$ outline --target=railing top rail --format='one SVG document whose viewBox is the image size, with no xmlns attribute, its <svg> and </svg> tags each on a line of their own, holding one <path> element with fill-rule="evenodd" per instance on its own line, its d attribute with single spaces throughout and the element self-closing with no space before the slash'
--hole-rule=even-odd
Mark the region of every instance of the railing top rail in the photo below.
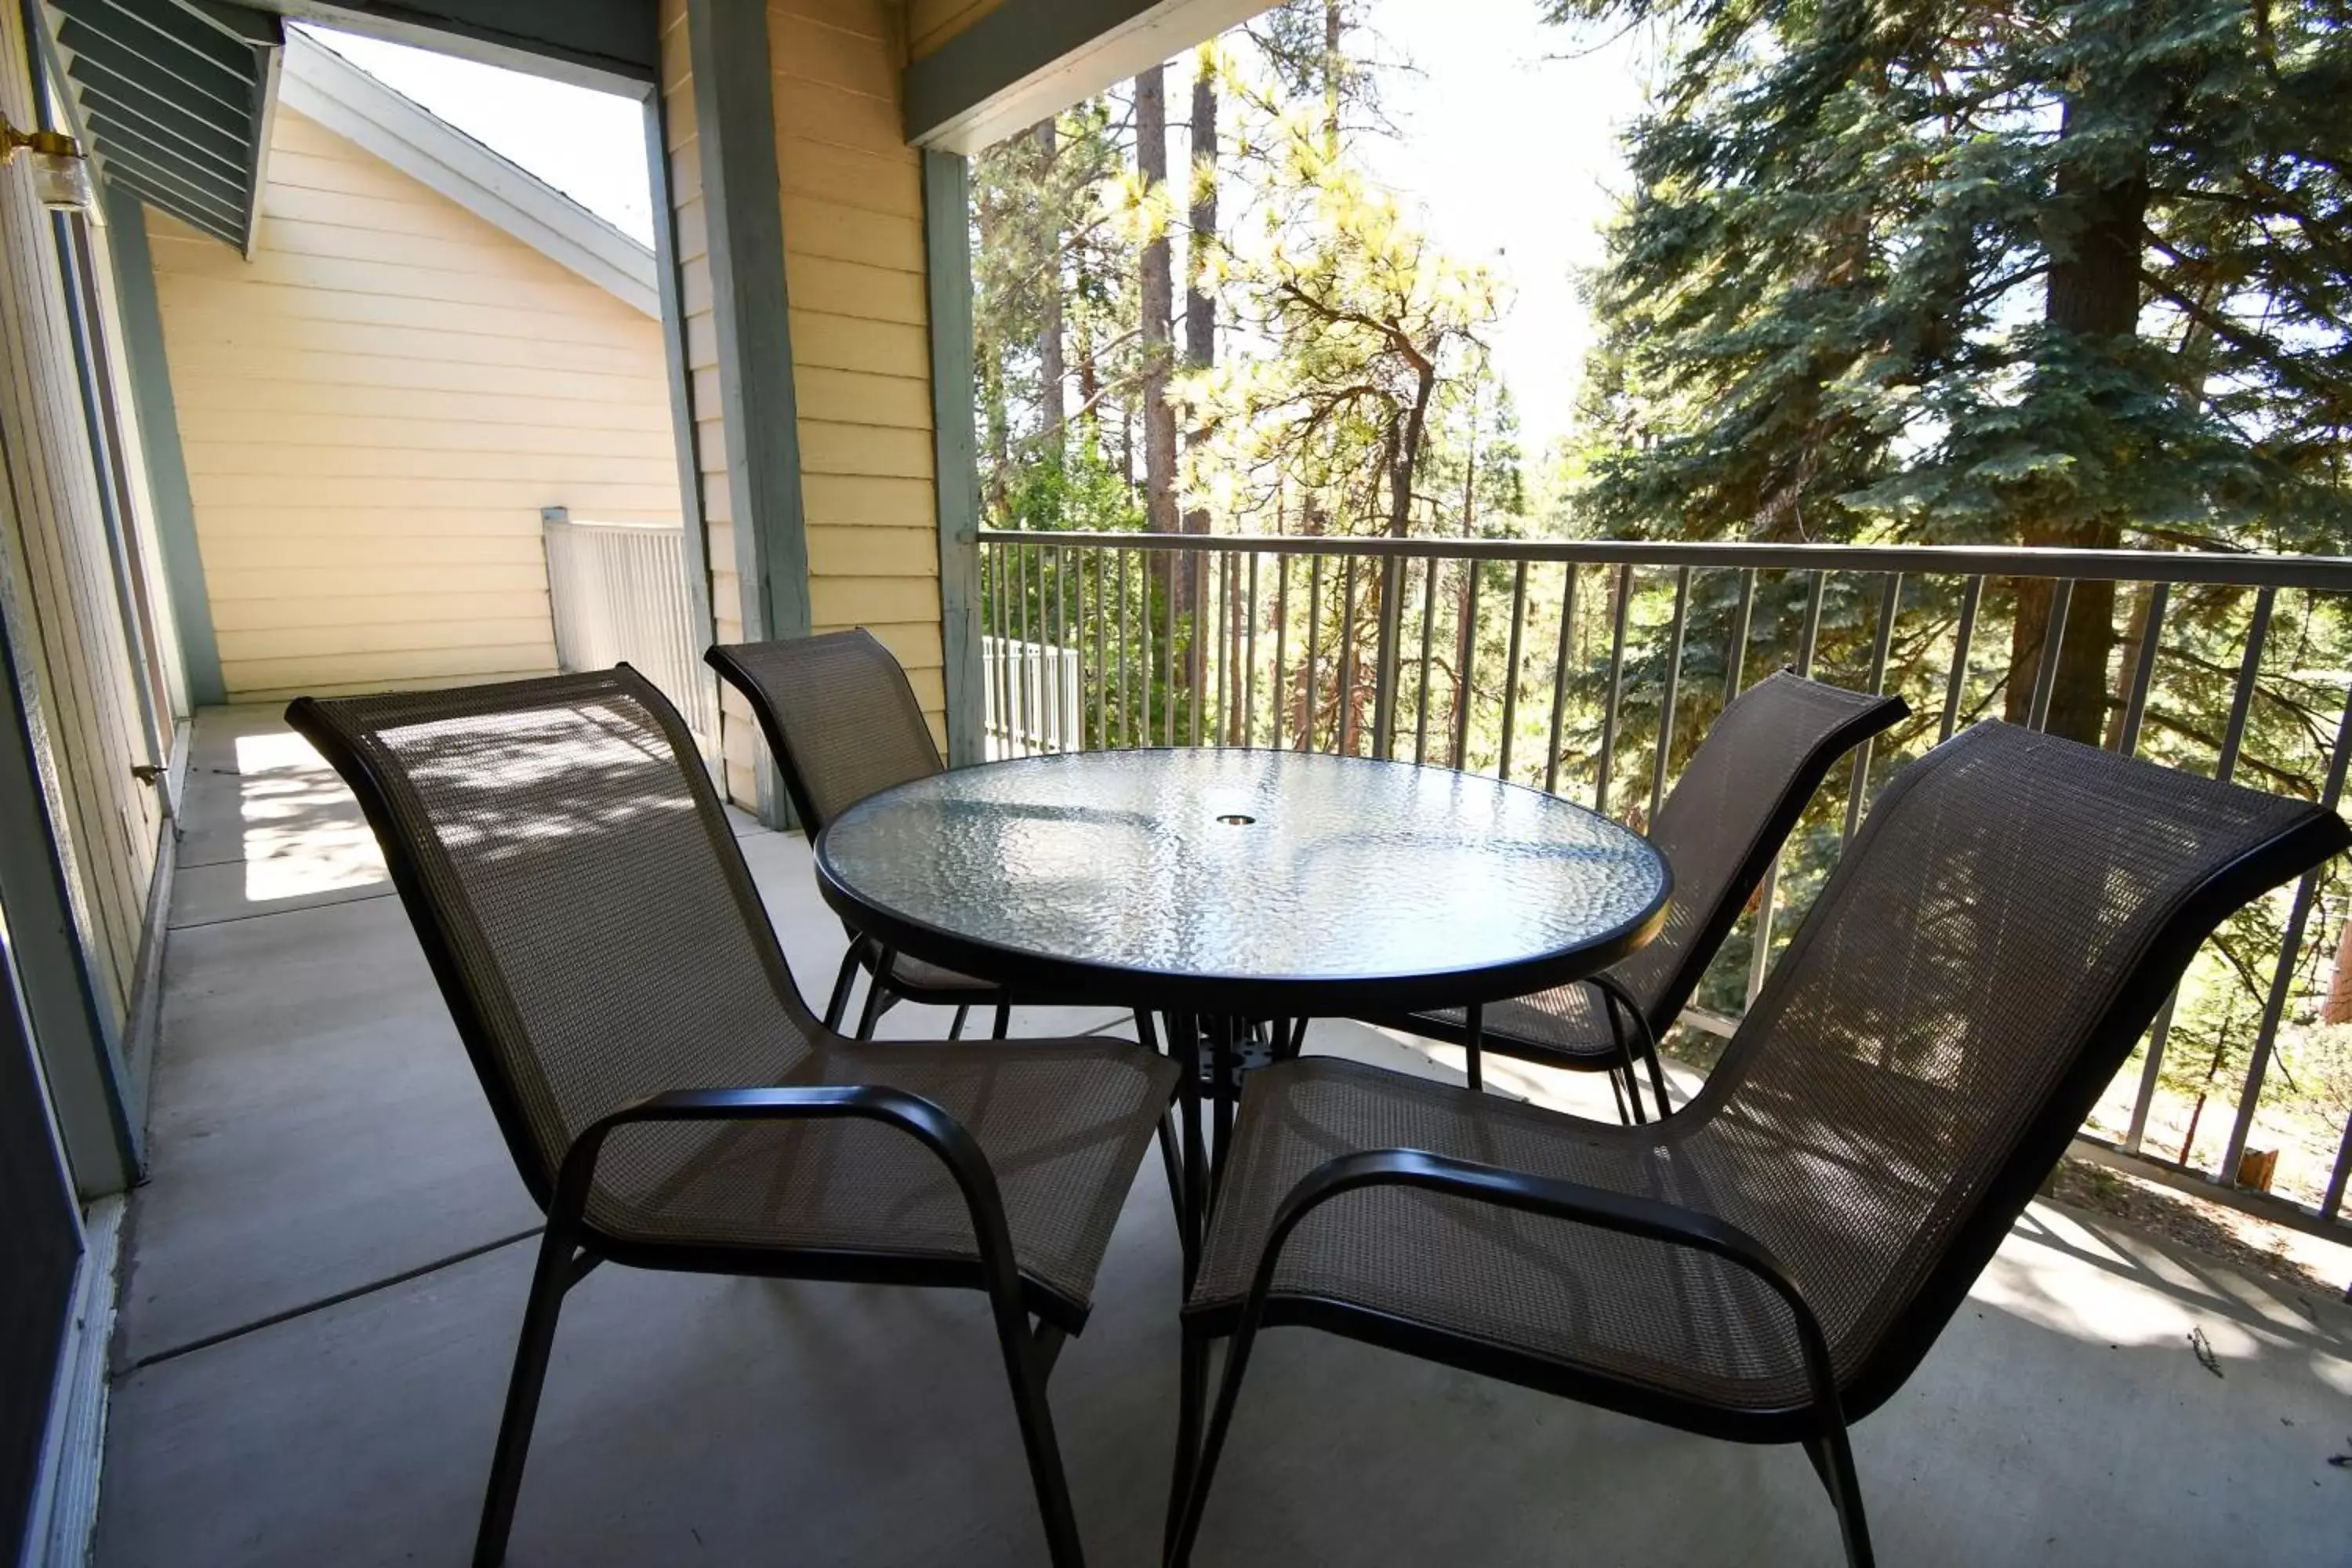
<svg viewBox="0 0 2352 1568">
<path fill-rule="evenodd" d="M 2352 557 L 1997 546 L 1802 544 L 1634 541 L 1483 540 L 1330 535 L 1196 534 L 981 529 L 979 542 L 1129 549 L 1542 562 L 1651 566 L 1908 574 L 2221 584 L 2352 593 Z"/>
</svg>

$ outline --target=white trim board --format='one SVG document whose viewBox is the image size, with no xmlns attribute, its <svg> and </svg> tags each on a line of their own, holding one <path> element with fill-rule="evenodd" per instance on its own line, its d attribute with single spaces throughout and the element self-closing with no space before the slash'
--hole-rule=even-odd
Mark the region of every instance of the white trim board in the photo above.
<svg viewBox="0 0 2352 1568">
<path fill-rule="evenodd" d="M 281 104 L 320 123 L 656 320 L 659 318 L 655 252 L 528 171 L 455 128 L 296 28 L 288 28 L 279 94 Z"/>
<path fill-rule="evenodd" d="M 83 1251 L 50 1405 L 49 1423 L 20 1561 L 23 1568 L 84 1568 L 90 1559 L 97 1519 L 108 1399 L 108 1360 L 117 1303 L 121 1228 L 126 1209 L 123 1196 L 100 1198 L 82 1213 Z"/>
</svg>

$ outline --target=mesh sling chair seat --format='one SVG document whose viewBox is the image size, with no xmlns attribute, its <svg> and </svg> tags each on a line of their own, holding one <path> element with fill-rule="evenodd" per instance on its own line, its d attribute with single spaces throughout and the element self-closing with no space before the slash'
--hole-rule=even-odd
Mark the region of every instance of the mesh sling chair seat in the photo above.
<svg viewBox="0 0 2352 1568">
<path fill-rule="evenodd" d="M 1850 691 L 1783 671 L 1753 685 L 1724 709 L 1663 804 L 1649 834 L 1674 870 L 1675 895 L 1666 925 L 1651 943 L 1601 976 L 1484 1007 L 1479 1038 L 1472 1042 L 1461 1010 L 1368 1020 L 1493 1053 L 1568 1068 L 1609 1072 L 1622 1120 L 1643 1118 L 1635 1063 L 1645 1060 L 1661 1117 L 1670 1109 L 1657 1045 L 1671 1028 L 1829 771 L 1842 755 L 1908 715 L 1903 699 Z"/>
<path fill-rule="evenodd" d="M 1697 1097 L 1670 1119 L 1615 1127 L 1344 1061 L 1306 1058 L 1266 1069 L 1248 1085 L 1213 1224 L 1186 1310 L 1171 1562 L 1186 1560 L 1258 1328 L 1306 1323 L 1718 1438 L 1804 1444 L 1832 1496 L 1852 1563 L 1872 1560 L 1845 1426 L 1880 1405 L 1913 1372 L 2210 932 L 2235 910 L 2342 849 L 2352 836 L 2332 813 L 2000 724 L 1983 724 L 1936 750 L 1888 784 Z M 1199 1435 L 1210 1339 L 1232 1339 L 1205 1441 Z"/>
<path fill-rule="evenodd" d="M 357 794 L 520 1172 L 548 1217 L 490 1477 L 475 1562 L 501 1561 L 562 1298 L 592 1267 L 607 1260 L 653 1268 L 979 1288 L 988 1296 L 1055 1563 L 1081 1561 L 1044 1386 L 1062 1336 L 1080 1330 L 1117 1215 L 1173 1088 L 1174 1068 L 1135 1045 L 1102 1039 L 961 1045 L 847 1041 L 811 1017 L 794 986 L 728 823 L 681 720 L 651 684 L 626 668 L 451 690 L 294 702 L 288 714 Z"/>
<path fill-rule="evenodd" d="M 811 841 L 845 807 L 885 788 L 941 772 L 944 766 L 902 666 L 869 632 L 857 628 L 816 636 L 710 647 L 704 658 L 751 703 L 793 805 Z M 993 1035 L 1005 1034 L 1012 997 L 996 984 L 877 946 L 853 931 L 828 1004 L 824 1023 L 839 1027 L 859 969 L 872 976 L 856 1033 L 869 1035 L 881 1013 L 898 999 L 956 1008 L 950 1037 L 959 1036 L 971 1005 L 995 1007 Z"/>
</svg>

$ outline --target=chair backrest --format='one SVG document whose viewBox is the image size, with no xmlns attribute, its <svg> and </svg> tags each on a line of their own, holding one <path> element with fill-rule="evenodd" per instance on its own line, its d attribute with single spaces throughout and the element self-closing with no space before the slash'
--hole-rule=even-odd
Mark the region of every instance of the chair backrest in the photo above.
<svg viewBox="0 0 2352 1568">
<path fill-rule="evenodd" d="M 884 646 L 863 627 L 813 637 L 713 646 L 705 659 L 750 701 L 781 771 L 796 813 L 812 839 L 848 805 L 885 788 L 940 772 L 943 764 L 904 669 Z"/>
<path fill-rule="evenodd" d="M 1663 804 L 1648 835 L 1674 869 L 1675 895 L 1665 925 L 1656 938 L 1613 971 L 1661 1037 L 1687 1004 L 1712 960 L 1832 765 L 1854 746 L 1899 721 L 1910 710 L 1901 698 L 1854 692 L 1780 671 L 1746 689 L 1722 711 Z"/>
<path fill-rule="evenodd" d="M 1981 724 L 1939 747 L 1893 780 L 1832 873 L 1701 1094 L 1667 1125 L 1690 1121 L 1676 1143 L 1724 1212 L 1766 1241 L 1793 1274 L 1827 1332 L 1853 1417 L 1873 1409 L 1914 1369 L 2213 929 L 2244 904 L 2341 850 L 2352 837 L 2334 813 L 1999 723 Z"/>
<path fill-rule="evenodd" d="M 595 1118 L 651 1094 L 673 1089 L 775 1085 L 810 1056 L 820 1031 L 798 994 L 690 735 L 666 697 L 624 665 L 610 670 L 451 689 L 294 701 L 287 717 L 352 787 L 382 846 L 394 882 L 525 1181 L 543 1205 L 572 1139 Z M 599 1188 L 631 1178 L 617 1145 L 600 1165 Z"/>
</svg>

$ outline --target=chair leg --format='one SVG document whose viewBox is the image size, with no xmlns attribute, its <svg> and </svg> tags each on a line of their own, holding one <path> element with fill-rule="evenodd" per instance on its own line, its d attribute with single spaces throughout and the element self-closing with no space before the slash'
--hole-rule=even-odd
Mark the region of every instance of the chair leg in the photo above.
<svg viewBox="0 0 2352 1568">
<path fill-rule="evenodd" d="M 1045 1393 L 1045 1379 L 1034 1355 L 1027 1317 L 1016 1304 L 991 1298 L 1002 1349 L 1053 1568 L 1083 1568 L 1084 1557 Z"/>
<path fill-rule="evenodd" d="M 829 1030 L 837 1031 L 846 1009 L 864 946 L 863 939 L 855 939 L 851 943 L 842 961 L 823 1019 L 824 1026 Z"/>
<path fill-rule="evenodd" d="M 970 1011 L 969 1005 L 957 1006 L 954 1012 L 948 1036 L 950 1040 L 961 1039 Z"/>
<path fill-rule="evenodd" d="M 1621 1124 L 1629 1126 L 1633 1125 L 1635 1120 L 1629 1110 L 1625 1094 L 1625 1086 L 1621 1067 L 1612 1066 L 1606 1073 Z"/>
<path fill-rule="evenodd" d="M 1191 1494 L 1200 1436 L 1202 1408 L 1206 1396 L 1208 1339 L 1187 1325 L 1182 1328 L 1180 1369 L 1179 1425 L 1176 1435 L 1172 1476 L 1163 1537 L 1163 1556 L 1173 1557 L 1177 1535 Z"/>
<path fill-rule="evenodd" d="M 1216 1467 L 1228 1430 L 1256 1331 L 1258 1312 L 1246 1308 L 1227 1351 L 1217 1398 L 1200 1452 L 1195 1460 L 1187 1497 L 1167 1559 L 1167 1568 L 1185 1568 L 1199 1529 Z"/>
<path fill-rule="evenodd" d="M 865 1003 L 856 1034 L 857 1039 L 871 1039 L 881 1014 L 887 1005 L 888 992 L 883 977 L 889 973 L 893 954 L 890 949 L 882 948 L 876 957 Z"/>
<path fill-rule="evenodd" d="M 1664 1073 L 1656 1043 L 1652 1041 L 1647 1056 L 1649 1072 L 1653 1082 L 1659 1120 L 1663 1121 L 1671 1113 L 1673 1107 L 1668 1098 L 1667 1082 Z"/>
<path fill-rule="evenodd" d="M 996 1005 L 991 1038 L 1001 1040 L 1008 1037 L 1011 1011 L 1010 1000 L 999 1002 Z"/>
<path fill-rule="evenodd" d="M 1842 1424 L 1826 1437 L 1806 1439 L 1804 1447 L 1836 1510 L 1848 1568 L 1874 1568 L 1874 1556 L 1869 1535 L 1847 1430 Z"/>
<path fill-rule="evenodd" d="M 1180 1246 L 1189 1250 L 1190 1237 L 1184 1234 L 1184 1211 L 1182 1166 L 1178 1148 L 1178 1134 L 1172 1106 L 1156 1123 L 1155 1131 L 1165 1174 L 1180 1232 Z"/>
<path fill-rule="evenodd" d="M 562 1300 L 574 1271 L 570 1226 L 551 1225 L 543 1235 L 510 1376 L 473 1558 L 475 1568 L 495 1568 L 503 1562 Z"/>
</svg>

